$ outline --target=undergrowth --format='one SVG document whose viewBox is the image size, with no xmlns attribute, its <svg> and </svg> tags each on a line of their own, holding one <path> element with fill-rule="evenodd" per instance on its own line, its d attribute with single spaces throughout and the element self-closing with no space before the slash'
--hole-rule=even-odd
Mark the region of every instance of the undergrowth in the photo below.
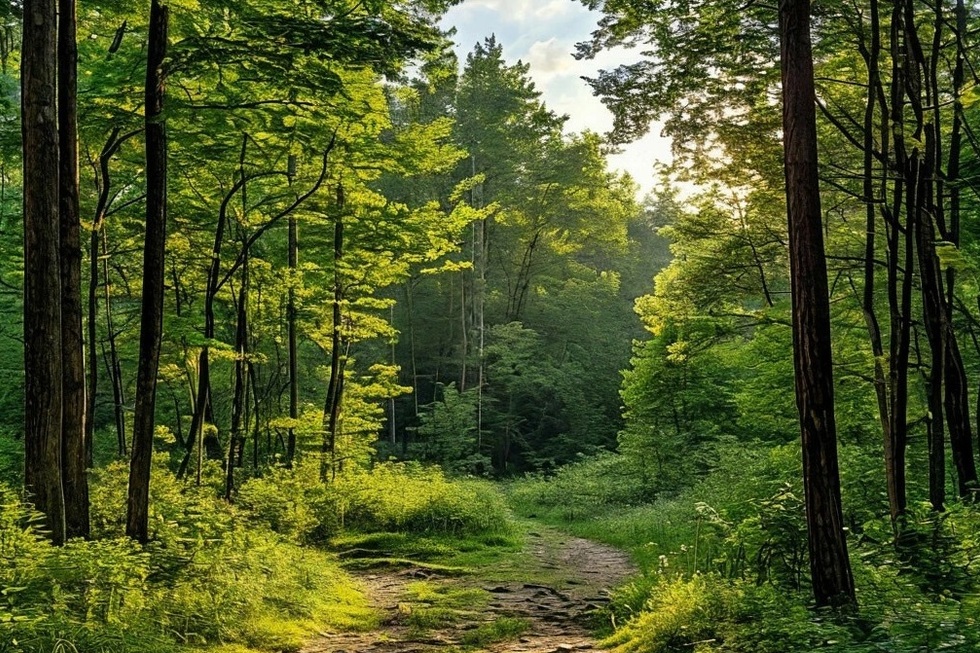
<svg viewBox="0 0 980 653">
<path fill-rule="evenodd" d="M 786 480 L 801 478 L 797 446 L 743 446 L 718 448 L 715 469 L 684 489 L 657 497 L 628 459 L 612 455 L 566 467 L 552 477 L 533 476 L 512 484 L 508 494 L 518 514 L 532 515 L 584 537 L 600 540 L 630 551 L 643 573 L 614 592 L 610 618 L 616 627 L 606 643 L 619 653 L 727 652 L 752 653 L 794 653 L 814 650 L 847 653 L 980 650 L 980 511 L 973 505 L 953 504 L 940 515 L 923 506 L 912 507 L 904 537 L 895 545 L 884 499 L 868 489 L 883 486 L 877 457 L 855 447 L 841 447 L 842 491 L 860 609 L 848 614 L 811 610 L 802 487 Z"/>
<path fill-rule="evenodd" d="M 326 545 L 328 538 L 357 538 L 371 532 L 397 528 L 407 540 L 428 541 L 435 555 L 440 541 L 467 540 L 477 549 L 508 538 L 507 514 L 500 494 L 482 483 L 450 480 L 435 469 L 385 463 L 372 470 L 354 470 L 322 484 L 313 465 L 301 465 L 294 471 L 279 469 L 244 483 L 235 505 L 219 499 L 223 472 L 215 466 L 206 469 L 202 486 L 178 480 L 166 469 L 165 454 L 155 459 L 151 487 L 150 543 L 143 548 L 123 535 L 128 467 L 119 461 L 96 471 L 91 482 L 92 541 L 75 540 L 60 548 L 50 544 L 39 528 L 40 519 L 10 486 L 0 485 L 0 653 L 130 653 L 175 653 L 191 650 L 225 653 L 296 651 L 317 631 L 373 628 L 378 617 Z"/>
</svg>

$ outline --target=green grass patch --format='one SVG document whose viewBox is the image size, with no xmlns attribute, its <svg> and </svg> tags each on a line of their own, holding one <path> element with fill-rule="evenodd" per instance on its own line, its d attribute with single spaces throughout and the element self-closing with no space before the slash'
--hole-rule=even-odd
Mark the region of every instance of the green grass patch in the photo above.
<svg viewBox="0 0 980 653">
<path fill-rule="evenodd" d="M 475 573 L 499 567 L 505 559 L 519 552 L 523 545 L 523 536 L 518 526 L 509 518 L 506 531 L 457 537 L 447 535 L 403 533 L 349 533 L 330 539 L 331 549 L 337 552 L 345 567 L 352 569 L 365 569 L 383 566 L 415 566 L 435 572 L 453 575 Z"/>
<path fill-rule="evenodd" d="M 443 607 L 410 606 L 405 608 L 405 622 L 416 634 L 431 630 L 449 627 L 459 622 L 463 617 L 459 610 Z"/>
<path fill-rule="evenodd" d="M 476 610 L 484 608 L 489 601 L 490 595 L 484 590 L 477 588 L 456 586 L 450 583 L 435 583 L 428 581 L 417 581 L 407 585 L 405 589 L 406 597 L 415 602 L 421 602 L 450 608 Z"/>
<path fill-rule="evenodd" d="M 465 633 L 462 638 L 462 642 L 465 646 L 481 648 L 491 644 L 518 638 L 529 630 L 532 623 L 527 619 L 508 617 L 499 617 L 493 621 L 482 625 Z"/>
</svg>

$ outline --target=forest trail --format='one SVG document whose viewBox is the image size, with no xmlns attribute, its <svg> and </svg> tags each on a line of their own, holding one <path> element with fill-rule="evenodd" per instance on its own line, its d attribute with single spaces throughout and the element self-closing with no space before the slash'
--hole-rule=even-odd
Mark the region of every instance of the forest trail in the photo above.
<svg viewBox="0 0 980 653">
<path fill-rule="evenodd" d="M 304 648 L 302 653 L 423 653 L 443 651 L 483 651 L 493 653 L 588 653 L 600 650 L 589 630 L 589 622 L 608 600 L 608 591 L 637 571 L 625 553 L 602 544 L 566 535 L 536 524 L 527 534 L 525 549 L 500 565 L 471 575 L 448 576 L 423 568 L 360 572 L 360 579 L 375 608 L 382 614 L 377 629 L 367 632 L 324 634 Z M 454 609 L 436 607 L 452 603 L 451 596 L 461 597 Z"/>
</svg>

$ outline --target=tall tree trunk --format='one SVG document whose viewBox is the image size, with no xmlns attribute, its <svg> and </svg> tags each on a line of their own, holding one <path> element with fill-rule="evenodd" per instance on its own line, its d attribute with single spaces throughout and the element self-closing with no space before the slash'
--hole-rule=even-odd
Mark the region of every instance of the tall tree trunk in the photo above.
<svg viewBox="0 0 980 653">
<path fill-rule="evenodd" d="M 288 432 L 286 452 L 286 465 L 292 467 L 296 452 L 296 441 L 295 424 L 298 419 L 299 386 L 298 373 L 297 329 L 296 325 L 297 309 L 296 305 L 295 288 L 298 272 L 298 226 L 296 216 L 290 213 L 288 220 L 288 253 L 289 281 L 287 305 L 289 396 L 289 414 L 291 422 Z M 294 155 L 290 155 L 288 167 L 291 181 L 295 171 L 296 161 Z"/>
<path fill-rule="evenodd" d="M 890 317 L 889 344 L 889 401 L 890 405 L 889 438 L 885 451 L 885 458 L 888 481 L 892 486 L 889 495 L 896 533 L 901 528 L 900 518 L 906 510 L 906 453 L 908 434 L 907 412 L 908 406 L 908 365 L 911 341 L 912 303 L 912 285 L 915 256 L 913 213 L 904 208 L 904 225 L 901 219 L 906 194 L 905 171 L 907 163 L 904 135 L 904 116 L 905 70 L 901 53 L 904 49 L 901 4 L 896 2 L 893 7 L 890 36 L 892 61 L 891 98 L 890 116 L 883 111 L 880 136 L 883 152 L 887 155 L 890 143 L 894 150 L 895 174 L 883 176 L 881 191 L 887 236 L 888 258 L 887 280 Z M 890 188 L 887 180 L 894 175 L 894 180 Z M 890 203 L 885 199 L 891 194 Z"/>
<path fill-rule="evenodd" d="M 87 402 L 85 420 L 85 435 L 87 447 L 87 465 L 92 467 L 92 449 L 94 442 L 94 419 L 99 378 L 98 364 L 97 332 L 100 244 L 106 211 L 109 203 L 111 183 L 109 162 L 119 143 L 118 135 L 120 130 L 116 127 L 110 134 L 95 166 L 95 174 L 98 197 L 89 244 L 89 272 L 87 330 L 88 354 L 88 377 Z"/>
<path fill-rule="evenodd" d="M 64 542 L 66 530 L 62 469 L 62 385 L 61 302 L 51 300 L 61 296 L 61 277 L 59 257 L 59 144 L 56 101 L 57 93 L 57 6 L 55 0 L 25 0 L 21 68 L 21 95 L 24 193 L 23 200 L 24 230 L 25 478 L 25 485 L 35 506 L 45 517 L 45 526 L 55 544 Z"/>
<path fill-rule="evenodd" d="M 925 141 L 924 151 L 918 158 L 914 148 L 907 183 L 915 179 L 918 186 L 914 215 L 917 225 L 924 322 L 931 351 L 932 364 L 929 391 L 929 404 L 933 419 L 944 413 L 961 497 L 968 495 L 977 484 L 977 472 L 974 458 L 965 372 L 951 323 L 953 313 L 946 296 L 952 297 L 952 288 L 945 289 L 942 268 L 934 244 L 945 235 L 943 184 L 941 165 L 942 160 L 938 81 L 938 59 L 942 49 L 942 3 L 933 6 L 936 13 L 933 47 L 929 57 L 925 54 L 917 31 L 916 8 L 912 0 L 905 0 L 903 5 L 909 82 L 906 86 L 915 121 L 915 137 Z M 929 444 L 932 454 L 941 448 L 941 441 L 934 440 Z M 938 474 L 938 461 L 934 459 L 929 467 L 934 477 Z M 938 479 L 932 478 L 931 487 L 935 493 Z M 933 436 L 941 432 L 934 423 Z"/>
<path fill-rule="evenodd" d="M 344 343 L 342 327 L 342 304 L 344 296 L 341 266 L 344 249 L 344 193 L 342 184 L 337 186 L 337 216 L 335 222 L 333 259 L 334 269 L 334 281 L 332 310 L 331 357 L 330 372 L 322 426 L 324 432 L 321 450 L 321 479 L 325 480 L 336 472 L 336 438 L 341 406 L 345 357 L 343 353 Z"/>
<path fill-rule="evenodd" d="M 107 332 L 106 336 L 109 346 L 108 355 L 103 351 L 112 384 L 114 413 L 117 437 L 117 454 L 122 457 L 128 454 L 125 416 L 124 412 L 125 400 L 125 386 L 123 381 L 121 364 L 117 344 L 113 318 L 111 299 L 111 287 L 109 267 L 109 256 L 106 229 L 104 223 L 101 230 L 102 250 L 102 265 L 105 309 Z"/>
<path fill-rule="evenodd" d="M 62 461 L 66 522 L 66 536 L 88 538 L 89 532 L 88 450 L 85 424 L 86 400 L 81 291 L 81 231 L 79 201 L 77 110 L 77 57 L 75 0 L 59 0 L 58 62 L 59 180 L 61 276 L 61 321 L 63 392 L 62 429 Z"/>
<path fill-rule="evenodd" d="M 885 372 L 882 333 L 875 306 L 876 233 L 877 215 L 875 192 L 876 188 L 875 147 L 875 116 L 877 101 L 881 92 L 879 61 L 881 52 L 880 19 L 878 0 L 872 0 L 869 8 L 870 20 L 870 43 L 860 42 L 860 49 L 868 70 L 868 85 L 864 119 L 863 165 L 864 181 L 863 189 L 866 217 L 866 235 L 864 269 L 864 282 L 862 306 L 874 359 L 874 386 L 883 439 L 887 490 L 891 517 L 893 526 L 897 526 L 906 509 L 905 472 L 904 464 L 896 465 L 895 451 L 900 449 L 895 440 L 891 427 L 888 381 Z M 886 107 L 881 107 L 883 114 Z"/>
<path fill-rule="evenodd" d="M 800 413 L 805 497 L 812 583 L 817 605 L 837 605 L 855 603 L 854 585 L 847 550 L 841 505 L 835 424 L 829 302 L 818 179 L 814 78 L 809 26 L 810 9 L 809 0 L 785 0 L 780 6 L 780 26 L 784 148 L 793 306 L 794 355 L 797 405 Z"/>
<path fill-rule="evenodd" d="M 247 395 L 247 368 L 248 346 L 247 304 L 248 292 L 248 258 L 242 266 L 242 278 L 238 295 L 236 325 L 236 336 L 235 349 L 236 353 L 231 426 L 226 463 L 226 479 L 225 498 L 230 502 L 235 491 L 234 470 L 240 452 L 244 446 L 243 423 L 245 418 Z"/>
<path fill-rule="evenodd" d="M 159 0 L 151 0 L 145 92 L 146 217 L 139 362 L 135 404 L 126 534 L 141 543 L 148 541 L 148 511 L 157 377 L 161 345 L 163 321 L 167 199 L 167 142 L 163 111 L 165 84 L 163 65 L 167 50 L 168 8 L 160 5 Z"/>
</svg>

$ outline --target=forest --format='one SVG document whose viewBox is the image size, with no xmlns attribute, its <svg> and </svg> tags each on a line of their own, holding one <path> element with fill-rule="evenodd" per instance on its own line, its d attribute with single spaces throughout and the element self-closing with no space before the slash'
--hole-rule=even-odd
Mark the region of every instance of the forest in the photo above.
<svg viewBox="0 0 980 653">
<path fill-rule="evenodd" d="M 980 10 L 964 0 L 789 0 L 776 4 L 719 0 L 566 0 L 596 13 L 596 28 L 571 54 L 584 61 L 623 51 L 632 59 L 582 80 L 615 117 L 610 132 L 569 129 L 569 117 L 549 108 L 531 73 L 491 33 L 457 56 L 453 29 L 440 21 L 454 0 L 8 0 L 0 3 L 0 404 L 0 653 L 557 652 L 609 649 L 621 653 L 889 653 L 980 650 L 980 378 Z M 619 148 L 661 127 L 674 148 L 651 193 L 609 161 Z"/>
</svg>

